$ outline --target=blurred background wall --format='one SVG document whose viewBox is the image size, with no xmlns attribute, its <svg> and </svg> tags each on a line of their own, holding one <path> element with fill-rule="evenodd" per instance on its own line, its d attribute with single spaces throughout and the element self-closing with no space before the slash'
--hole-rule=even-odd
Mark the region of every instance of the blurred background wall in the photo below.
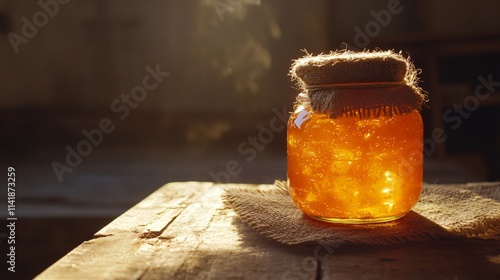
<svg viewBox="0 0 500 280">
<path fill-rule="evenodd" d="M 0 163 L 3 170 L 12 165 L 18 170 L 17 213 L 25 222 L 19 227 L 20 247 L 27 253 L 19 255 L 27 277 L 32 277 L 121 213 L 166 182 L 194 180 L 251 183 L 267 183 L 286 177 L 285 131 L 276 131 L 263 143 L 252 144 L 252 138 L 258 140 L 273 118 L 283 120 L 287 112 L 291 111 L 297 90 L 293 88 L 288 73 L 291 61 L 307 53 L 317 54 L 337 49 L 393 49 L 411 57 L 422 72 L 422 87 L 430 94 L 429 108 L 422 111 L 426 129 L 426 139 L 431 139 L 436 128 L 442 128 L 448 139 L 443 143 L 429 146 L 425 166 L 425 181 L 441 183 L 496 180 L 500 178 L 500 16 L 500 2 L 492 0 L 427 1 L 385 0 L 370 1 L 238 0 L 152 0 L 148 1 L 88 0 L 52 0 L 28 1 L 0 0 Z M 89 139 L 82 131 L 96 131 L 104 118 L 115 128 L 94 144 L 89 153 L 69 166 L 67 161 L 68 149 L 77 150 L 79 144 Z M 158 86 L 141 93 L 139 88 L 149 74 Z M 228 174 L 228 161 L 238 162 L 239 172 Z M 58 176 L 53 162 L 68 166 L 63 173 Z M 44 260 L 34 257 L 34 250 L 47 252 Z M 481 85 L 481 93 L 488 98 L 479 99 L 475 91 Z M 2 206 L 7 201 L 2 192 Z"/>
</svg>

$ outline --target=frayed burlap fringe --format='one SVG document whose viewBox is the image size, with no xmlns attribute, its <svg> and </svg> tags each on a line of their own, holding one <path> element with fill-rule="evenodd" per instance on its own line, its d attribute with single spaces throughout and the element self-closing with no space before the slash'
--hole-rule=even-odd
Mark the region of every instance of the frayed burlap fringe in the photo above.
<svg viewBox="0 0 500 280">
<path fill-rule="evenodd" d="M 336 245 L 347 243 L 356 244 L 377 244 L 382 245 L 397 244 L 443 238 L 464 237 L 480 237 L 485 238 L 496 237 L 500 236 L 500 183 L 490 183 L 458 185 L 446 185 L 424 184 L 423 190 L 420 200 L 411 212 L 401 219 L 385 223 L 358 225 L 344 225 L 332 224 L 314 220 L 304 215 L 294 204 L 288 194 L 285 182 L 276 181 L 276 188 L 268 190 L 227 190 L 225 200 L 248 225 L 264 235 L 285 244 L 297 244 L 307 242 L 315 242 Z"/>
<path fill-rule="evenodd" d="M 318 113 L 327 114 L 332 118 L 344 116 L 358 116 L 362 118 L 385 116 L 390 116 L 408 113 L 414 110 L 419 110 L 428 98 L 418 84 L 418 72 L 409 59 L 391 51 L 356 52 L 346 51 L 340 51 L 314 56 L 308 55 L 294 61 L 290 71 L 291 79 L 296 81 L 300 90 L 307 94 L 312 109 Z M 305 105 L 299 101 L 296 105 Z"/>
<path fill-rule="evenodd" d="M 415 110 L 418 105 L 422 103 L 421 99 L 414 92 L 409 86 L 394 86 L 383 88 L 383 98 L 380 97 L 380 92 L 371 90 L 364 90 L 345 88 L 340 90 L 335 88 L 318 90 L 309 93 L 311 108 L 316 112 L 325 114 L 329 114 L 332 119 L 340 116 L 346 116 L 351 117 L 358 116 L 363 119 L 373 117 L 387 116 L 391 117 L 395 115 L 409 113 Z M 404 98 L 404 102 L 400 101 Z M 346 95 L 350 98 L 345 98 Z"/>
</svg>

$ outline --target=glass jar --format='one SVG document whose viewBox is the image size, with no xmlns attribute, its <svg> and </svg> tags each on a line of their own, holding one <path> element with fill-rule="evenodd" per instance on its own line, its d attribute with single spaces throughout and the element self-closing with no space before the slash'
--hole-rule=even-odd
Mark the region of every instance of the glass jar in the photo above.
<svg viewBox="0 0 500 280">
<path fill-rule="evenodd" d="M 289 193 L 300 211 L 313 218 L 329 222 L 358 224 L 390 221 L 401 217 L 408 213 L 417 202 L 421 192 L 423 180 L 423 123 L 418 108 L 396 113 L 362 115 L 363 110 L 355 110 L 332 118 L 331 112 L 318 112 L 311 107 L 308 94 L 299 94 L 299 102 L 289 119 L 287 130 L 288 178 Z M 394 112 L 393 108 L 388 105 L 377 108 L 378 112 Z M 383 95 L 383 86 L 376 90 Z"/>
</svg>

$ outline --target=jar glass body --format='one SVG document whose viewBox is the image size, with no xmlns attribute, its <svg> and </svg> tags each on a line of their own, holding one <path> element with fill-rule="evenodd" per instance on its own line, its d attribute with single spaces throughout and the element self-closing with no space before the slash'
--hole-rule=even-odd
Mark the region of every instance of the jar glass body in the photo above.
<svg viewBox="0 0 500 280">
<path fill-rule="evenodd" d="M 415 110 L 410 113 L 370 118 L 361 118 L 357 116 L 341 117 L 333 119 L 327 115 L 316 113 L 305 107 L 299 107 L 290 117 L 287 130 L 288 176 L 289 193 L 300 210 L 312 218 L 335 223 L 368 223 L 389 221 L 402 217 L 411 210 L 418 200 L 421 192 L 423 180 L 423 123 L 419 112 Z"/>
</svg>

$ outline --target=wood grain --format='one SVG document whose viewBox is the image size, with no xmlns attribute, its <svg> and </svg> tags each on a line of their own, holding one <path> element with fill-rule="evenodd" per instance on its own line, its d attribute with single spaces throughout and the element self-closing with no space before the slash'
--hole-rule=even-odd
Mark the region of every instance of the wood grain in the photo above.
<svg viewBox="0 0 500 280">
<path fill-rule="evenodd" d="M 500 241 L 472 239 L 465 240 L 444 240 L 395 246 L 342 246 L 335 249 L 313 244 L 294 246 L 283 245 L 260 235 L 241 222 L 232 209 L 226 208 L 221 197 L 225 188 L 269 188 L 269 185 L 219 185 L 211 183 L 187 182 L 167 184 L 96 233 L 93 239 L 84 242 L 34 279 L 271 279 L 461 279 L 500 279 Z"/>
</svg>

